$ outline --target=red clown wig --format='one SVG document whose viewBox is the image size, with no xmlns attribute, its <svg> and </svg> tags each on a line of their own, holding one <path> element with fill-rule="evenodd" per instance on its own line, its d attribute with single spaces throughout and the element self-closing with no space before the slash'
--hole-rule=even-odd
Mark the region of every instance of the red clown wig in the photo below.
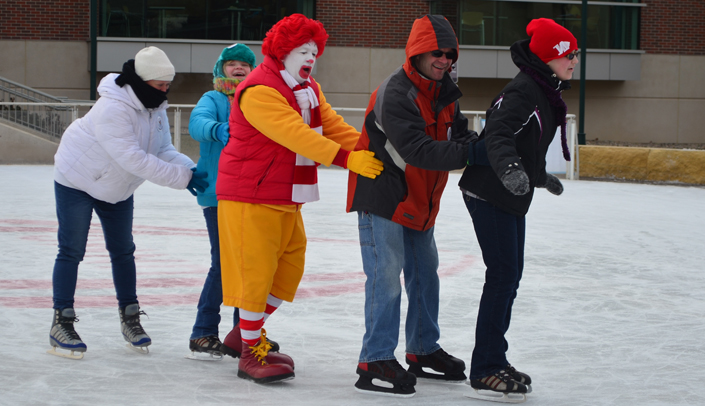
<svg viewBox="0 0 705 406">
<path fill-rule="evenodd" d="M 278 22 L 267 32 L 262 44 L 262 53 L 271 57 L 280 62 L 293 50 L 311 41 L 317 45 L 318 49 L 317 58 L 323 54 L 328 35 L 321 22 L 309 18 L 301 14 L 293 14 L 284 18 Z"/>
</svg>

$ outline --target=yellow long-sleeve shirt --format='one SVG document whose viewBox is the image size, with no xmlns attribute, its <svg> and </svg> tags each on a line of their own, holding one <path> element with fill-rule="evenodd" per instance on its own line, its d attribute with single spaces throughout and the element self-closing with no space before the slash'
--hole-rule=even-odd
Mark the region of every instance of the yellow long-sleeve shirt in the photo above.
<svg viewBox="0 0 705 406">
<path fill-rule="evenodd" d="M 241 95 L 239 106 L 244 116 L 253 127 L 272 140 L 296 153 L 326 166 L 330 166 L 341 148 L 348 151 L 353 150 L 361 134 L 356 129 L 345 122 L 342 117 L 337 114 L 327 102 L 321 90 L 319 90 L 319 100 L 322 125 L 322 136 L 305 124 L 300 114 L 290 106 L 286 98 L 273 88 L 259 85 L 247 88 Z"/>
</svg>

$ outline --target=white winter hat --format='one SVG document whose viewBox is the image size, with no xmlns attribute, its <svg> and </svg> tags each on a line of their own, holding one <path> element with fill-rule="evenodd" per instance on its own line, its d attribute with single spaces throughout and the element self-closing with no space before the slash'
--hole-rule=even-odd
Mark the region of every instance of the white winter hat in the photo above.
<svg viewBox="0 0 705 406">
<path fill-rule="evenodd" d="M 175 74 L 175 69 L 166 54 L 160 49 L 156 47 L 151 46 L 142 49 L 135 55 L 135 71 L 140 78 L 145 82 L 150 80 L 173 81 Z"/>
</svg>

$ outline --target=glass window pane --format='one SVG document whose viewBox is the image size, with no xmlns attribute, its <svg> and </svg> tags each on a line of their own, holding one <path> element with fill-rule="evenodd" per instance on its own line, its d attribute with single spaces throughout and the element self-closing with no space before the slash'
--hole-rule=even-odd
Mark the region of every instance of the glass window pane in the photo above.
<svg viewBox="0 0 705 406">
<path fill-rule="evenodd" d="M 525 31 L 526 25 L 534 18 L 551 18 L 568 29 L 579 39 L 581 35 L 582 17 L 581 5 L 537 2 L 516 2 L 481 0 L 463 0 L 459 2 L 460 10 L 458 35 L 460 44 L 476 45 L 508 46 L 518 40 L 528 37 Z M 587 38 L 585 46 L 589 48 L 606 49 L 638 49 L 638 41 L 639 7 L 630 7 L 599 5 L 589 5 L 587 19 Z"/>
<path fill-rule="evenodd" d="M 144 0 L 102 0 L 99 7 L 100 17 L 100 25 L 99 36 L 124 37 L 145 37 Z"/>
<path fill-rule="evenodd" d="M 119 37 L 170 38 L 197 39 L 244 40 L 260 41 L 271 27 L 282 18 L 297 12 L 314 17 L 314 0 L 100 0 L 100 36 Z"/>
</svg>

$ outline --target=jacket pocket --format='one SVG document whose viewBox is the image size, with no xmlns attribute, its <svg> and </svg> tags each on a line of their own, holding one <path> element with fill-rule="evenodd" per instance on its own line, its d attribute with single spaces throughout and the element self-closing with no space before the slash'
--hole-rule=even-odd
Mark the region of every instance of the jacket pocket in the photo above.
<svg viewBox="0 0 705 406">
<path fill-rule="evenodd" d="M 264 182 L 273 166 L 276 159 L 276 155 L 274 155 L 270 160 L 267 165 L 266 168 L 258 180 L 255 186 L 253 193 L 253 198 L 257 193 L 259 188 Z"/>
<path fill-rule="evenodd" d="M 94 173 L 93 179 L 94 181 L 98 181 L 106 175 L 108 174 L 110 167 L 110 165 L 105 165 L 104 167 Z"/>
</svg>

